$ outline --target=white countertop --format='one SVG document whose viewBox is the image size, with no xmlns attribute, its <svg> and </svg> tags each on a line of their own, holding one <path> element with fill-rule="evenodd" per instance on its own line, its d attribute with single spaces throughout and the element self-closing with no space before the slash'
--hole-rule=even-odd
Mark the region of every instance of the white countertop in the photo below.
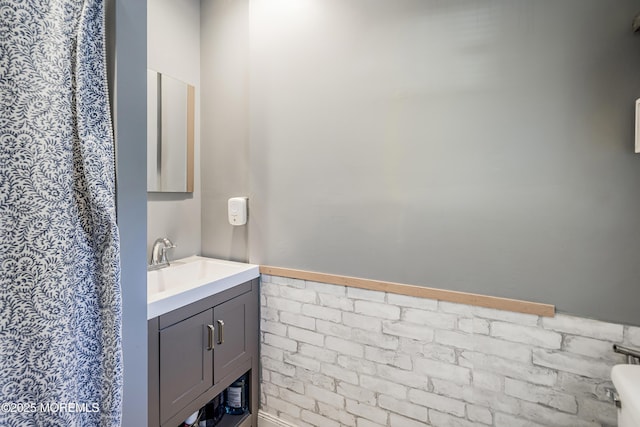
<svg viewBox="0 0 640 427">
<path fill-rule="evenodd" d="M 147 319 L 153 318 L 256 278 L 260 275 L 258 265 L 249 264 L 197 256 L 193 256 L 171 262 L 169 267 L 147 272 Z"/>
</svg>

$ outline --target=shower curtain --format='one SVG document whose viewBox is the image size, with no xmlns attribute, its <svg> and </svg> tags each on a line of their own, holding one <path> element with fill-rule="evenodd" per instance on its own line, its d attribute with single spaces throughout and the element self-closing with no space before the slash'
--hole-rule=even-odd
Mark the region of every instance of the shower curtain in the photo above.
<svg viewBox="0 0 640 427">
<path fill-rule="evenodd" d="M 115 180 L 114 147 L 108 101 L 105 59 L 104 4 L 102 0 L 0 0 L 0 426 L 120 426 L 122 389 L 121 321 L 119 245 L 115 213 Z"/>
</svg>

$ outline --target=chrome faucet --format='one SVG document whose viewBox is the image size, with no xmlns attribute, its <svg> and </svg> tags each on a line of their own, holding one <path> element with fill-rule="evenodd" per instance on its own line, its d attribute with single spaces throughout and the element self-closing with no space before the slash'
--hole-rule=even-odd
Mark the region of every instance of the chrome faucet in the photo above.
<svg viewBox="0 0 640 427">
<path fill-rule="evenodd" d="M 147 270 L 154 270 L 170 266 L 169 261 L 167 257 L 167 250 L 175 248 L 177 246 L 167 238 L 161 238 L 156 239 L 153 245 L 152 250 L 150 263 Z"/>
</svg>

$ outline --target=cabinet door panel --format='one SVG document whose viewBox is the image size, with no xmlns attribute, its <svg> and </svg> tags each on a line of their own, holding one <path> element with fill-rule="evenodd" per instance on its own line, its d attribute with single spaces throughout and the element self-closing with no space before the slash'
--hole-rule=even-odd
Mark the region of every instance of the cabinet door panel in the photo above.
<svg viewBox="0 0 640 427">
<path fill-rule="evenodd" d="M 247 351 L 246 328 L 248 304 L 251 301 L 249 292 L 224 303 L 214 307 L 214 316 L 216 331 L 215 338 L 214 361 L 214 384 L 219 381 L 232 369 L 233 364 L 246 359 L 249 355 Z"/>
<path fill-rule="evenodd" d="M 213 385 L 212 367 L 213 363 L 213 351 L 207 349 L 208 345 L 208 325 L 212 324 L 213 311 L 211 309 L 186 319 L 160 331 L 160 414 L 161 422 L 165 421 Z"/>
</svg>

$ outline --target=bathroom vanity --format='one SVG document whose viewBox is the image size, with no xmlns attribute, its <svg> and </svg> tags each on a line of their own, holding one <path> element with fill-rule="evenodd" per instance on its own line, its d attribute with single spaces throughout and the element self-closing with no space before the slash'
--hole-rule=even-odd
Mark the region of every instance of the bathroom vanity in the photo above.
<svg viewBox="0 0 640 427">
<path fill-rule="evenodd" d="M 211 261 L 223 264 L 212 266 L 208 259 L 193 256 L 183 262 L 189 267 L 178 271 L 182 264 L 176 263 L 158 274 L 163 280 L 149 274 L 148 315 L 149 387 L 149 427 L 177 427 L 194 412 L 203 407 L 238 379 L 245 376 L 247 411 L 240 415 L 225 414 L 217 427 L 257 427 L 258 394 L 259 298 L 259 274 L 257 266 L 216 260 Z M 165 286 L 176 281 L 183 284 L 197 276 L 197 286 L 182 286 L 178 292 L 174 286 Z M 224 270 L 220 277 L 213 277 L 207 269 L 219 271 Z M 233 273 L 224 267 L 237 267 L 243 271 Z M 164 285 L 156 286 L 164 280 Z"/>
</svg>

